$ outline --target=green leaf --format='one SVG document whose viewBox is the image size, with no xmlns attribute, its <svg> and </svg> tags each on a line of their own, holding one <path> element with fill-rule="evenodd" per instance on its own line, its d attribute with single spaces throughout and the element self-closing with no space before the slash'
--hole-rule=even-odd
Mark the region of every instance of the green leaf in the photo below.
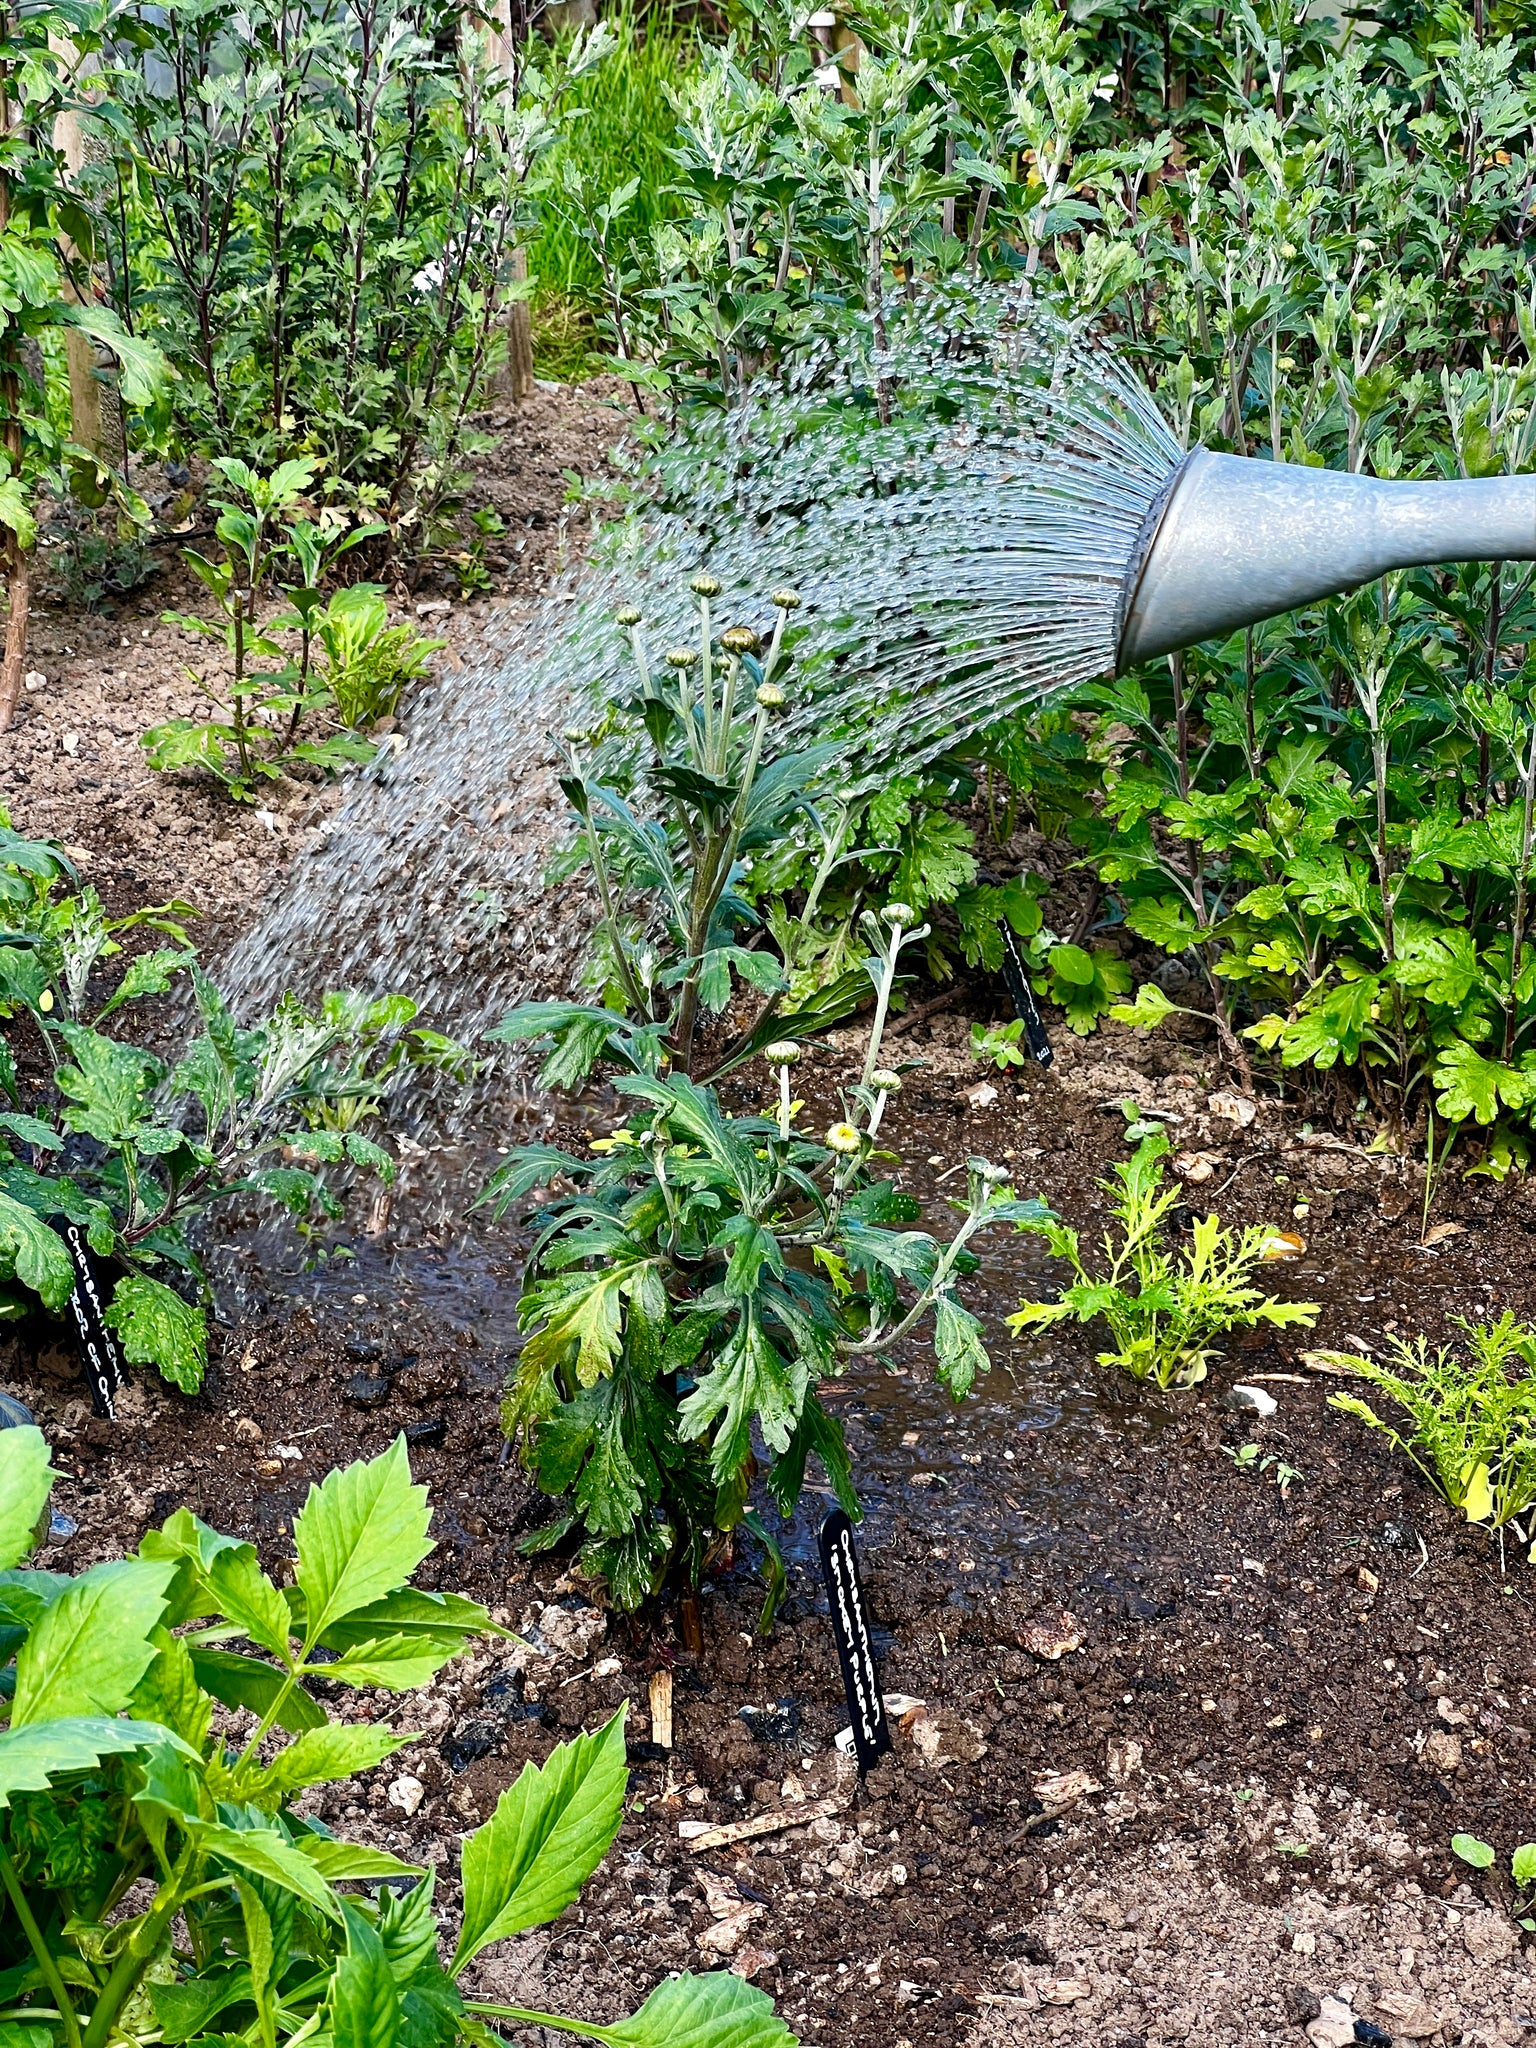
<svg viewBox="0 0 1536 2048">
<path fill-rule="evenodd" d="M 1138 1028 L 1154 1029 L 1169 1017 L 1178 1013 L 1178 1009 L 1155 983 L 1143 983 L 1137 990 L 1134 1002 L 1111 1005 L 1108 1013 L 1115 1021 Z"/>
<path fill-rule="evenodd" d="M 41 1617 L 18 1653 L 12 1728 L 65 1717 L 112 1715 L 122 1710 L 157 1652 L 150 1635 L 164 1611 L 166 1590 L 176 1568 L 168 1561 L 120 1560 L 95 1566 L 75 1579 Z"/>
<path fill-rule="evenodd" d="M 728 1973 L 714 1973 L 701 1977 L 685 1974 L 662 1981 L 636 2014 L 605 2031 L 605 2039 L 615 2048 L 795 2048 L 796 2038 L 777 2015 L 767 1994 Z"/>
<path fill-rule="evenodd" d="M 203 1576 L 221 1614 L 241 1628 L 252 1642 L 284 1659 L 288 1658 L 293 1627 L 287 1600 L 261 1567 L 253 1546 L 243 1543 L 215 1555 Z"/>
<path fill-rule="evenodd" d="M 331 2034 L 336 2048 L 395 2048 L 400 2026 L 399 2000 L 386 1951 L 376 1929 L 352 1906 L 343 1907 L 347 1933 L 347 1951 L 337 1964 L 331 1990 Z"/>
<path fill-rule="evenodd" d="M 198 1823 L 195 1833 L 198 1846 L 220 1862 L 287 1890 L 332 1920 L 340 1916 L 340 1905 L 315 1863 L 274 1829 L 233 1828 L 220 1823 Z"/>
<path fill-rule="evenodd" d="M 11 1570 L 32 1547 L 38 1519 L 45 1510 L 53 1480 L 49 1448 L 41 1431 L 32 1424 L 0 1431 L 0 1569 Z"/>
<path fill-rule="evenodd" d="M 501 1796 L 491 1820 L 467 1839 L 462 1858 L 464 1905 L 462 1930 L 451 1968 L 454 1976 L 486 1946 L 552 1920 L 574 1899 L 606 1853 L 621 1823 L 626 1783 L 623 1709 L 602 1730 L 558 1746 L 542 1767 L 527 1764 L 513 1786 Z"/>
<path fill-rule="evenodd" d="M 205 2032 L 210 2021 L 230 2005 L 252 1997 L 252 1974 L 247 1968 L 239 1967 L 194 1977 L 183 1983 L 168 1984 L 150 1983 L 147 1988 L 164 2041 L 172 2048 L 177 2048 Z"/>
<path fill-rule="evenodd" d="M 192 1643 L 188 1649 L 199 1685 L 224 1705 L 245 1708 L 261 1717 L 269 1712 L 287 1683 L 285 1674 L 261 1659 Z M 324 1710 L 297 1684 L 287 1690 L 277 1716 L 277 1725 L 291 1733 L 328 1724 Z"/>
<path fill-rule="evenodd" d="M 1438 1090 L 1437 1107 L 1449 1121 L 1460 1122 L 1474 1117 L 1480 1125 L 1492 1124 L 1502 1106 L 1518 1112 L 1536 1102 L 1536 1074 L 1483 1058 L 1472 1045 L 1458 1040 L 1438 1054 L 1432 1081 Z"/>
<path fill-rule="evenodd" d="M 245 1796 L 260 1804 L 285 1801 L 301 1788 L 344 1778 L 372 1768 L 415 1738 L 396 1734 L 386 1724 L 333 1724 L 303 1732 L 262 1771 Z"/>
<path fill-rule="evenodd" d="M 1536 1843 L 1526 1843 L 1516 1848 L 1511 1859 L 1511 1871 L 1515 1882 L 1523 1888 L 1536 1882 Z"/>
<path fill-rule="evenodd" d="M 381 1688 L 396 1692 L 416 1689 L 430 1682 L 443 1665 L 462 1650 L 463 1638 L 455 1632 L 436 1637 L 420 1632 L 360 1643 L 334 1662 L 320 1667 L 326 1682 Z"/>
<path fill-rule="evenodd" d="M 46 1307 L 55 1311 L 63 1308 L 75 1286 L 74 1267 L 60 1237 L 32 1210 L 0 1190 L 0 1274 L 12 1276 L 38 1295 Z"/>
<path fill-rule="evenodd" d="M 319 1835 L 298 1836 L 295 1846 L 328 1881 L 385 1879 L 410 1876 L 420 1877 L 426 1874 L 421 1866 L 412 1865 L 376 1848 Z"/>
<path fill-rule="evenodd" d="M 23 550 L 31 549 L 36 541 L 37 526 L 23 482 L 15 476 L 0 477 L 0 526 L 10 530 Z"/>
<path fill-rule="evenodd" d="M 14 1792 L 44 1790 L 54 1775 L 90 1770 L 104 1756 L 130 1753 L 141 1748 L 180 1740 L 161 1725 L 134 1719 L 88 1716 L 72 1716 L 12 1729 L 0 1735 L 0 1808 L 4 1808 Z"/>
<path fill-rule="evenodd" d="M 308 1640 L 316 1641 L 330 1624 L 401 1586 L 434 1546 L 427 1533 L 430 1516 L 426 1488 L 412 1483 L 403 1435 L 380 1457 L 331 1472 L 319 1486 L 313 1486 L 295 1524 L 298 1586 L 306 1601 Z"/>
<path fill-rule="evenodd" d="M 121 1336 L 124 1356 L 130 1363 L 155 1366 L 163 1377 L 188 1394 L 197 1391 L 201 1384 L 207 1357 L 206 1321 L 202 1310 L 189 1304 L 163 1283 L 139 1273 L 130 1273 L 119 1282 L 104 1320 Z"/>
<path fill-rule="evenodd" d="M 953 1397 L 958 1401 L 969 1393 L 977 1375 L 990 1370 L 990 1360 L 986 1350 L 980 1321 L 945 1292 L 935 1302 L 935 1350 L 937 1375 L 948 1387 Z"/>
<path fill-rule="evenodd" d="M 1452 1837 L 1450 1845 L 1453 1853 L 1472 1868 L 1480 1870 L 1489 1868 L 1495 1860 L 1495 1851 L 1491 1845 L 1480 1839 L 1465 1833 L 1458 1833 Z"/>
</svg>

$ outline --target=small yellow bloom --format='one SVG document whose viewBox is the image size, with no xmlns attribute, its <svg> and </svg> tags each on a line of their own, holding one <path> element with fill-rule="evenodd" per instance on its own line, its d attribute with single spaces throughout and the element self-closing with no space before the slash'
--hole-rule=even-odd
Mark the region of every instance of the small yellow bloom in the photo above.
<svg viewBox="0 0 1536 2048">
<path fill-rule="evenodd" d="M 831 1126 L 826 1133 L 826 1145 L 834 1152 L 844 1156 L 852 1156 L 860 1151 L 862 1142 L 859 1132 L 850 1123 L 840 1122 Z"/>
</svg>

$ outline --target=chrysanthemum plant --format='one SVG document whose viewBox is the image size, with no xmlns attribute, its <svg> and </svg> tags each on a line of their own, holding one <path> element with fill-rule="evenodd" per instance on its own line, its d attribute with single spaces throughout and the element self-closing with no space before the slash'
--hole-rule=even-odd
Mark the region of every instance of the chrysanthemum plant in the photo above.
<svg viewBox="0 0 1536 2048">
<path fill-rule="evenodd" d="M 839 1114 L 822 1134 L 807 1129 L 791 1083 L 809 1021 L 772 1014 L 783 971 L 770 950 L 736 943 L 751 914 L 735 888 L 740 864 L 798 801 L 822 760 L 806 754 L 775 757 L 766 741 L 782 702 L 783 632 L 794 594 L 778 593 L 778 621 L 766 650 L 747 627 L 713 636 L 708 607 L 719 586 L 700 577 L 701 648 L 668 656 L 669 683 L 650 668 L 639 620 L 630 615 L 652 758 L 627 795 L 574 770 L 566 783 L 603 908 L 595 943 L 609 977 L 604 1005 L 525 1004 L 493 1036 L 551 1041 L 544 1085 L 576 1087 L 599 1067 L 632 1106 L 625 1123 L 582 1158 L 547 1144 L 516 1149 L 499 1168 L 482 1197 L 496 1213 L 545 1188 L 519 1312 L 526 1337 L 502 1412 L 529 1469 L 564 1509 L 534 1540 L 545 1548 L 580 1530 L 583 1566 L 623 1609 L 635 1608 L 676 1572 L 685 1636 L 696 1632 L 693 1592 L 746 1525 L 765 1547 L 768 1627 L 784 1580 L 775 1542 L 750 1501 L 757 1476 L 782 1516 L 793 1513 L 813 1453 L 849 1514 L 859 1513 L 842 1426 L 820 1395 L 860 1355 L 882 1358 L 926 1328 L 936 1375 L 958 1401 L 988 1365 L 981 1324 L 959 1301 L 959 1282 L 978 1265 L 970 1243 L 988 1225 L 1041 1221 L 1043 1204 L 1015 1198 L 1003 1170 L 973 1158 L 949 1242 L 915 1227 L 920 1205 L 896 1186 L 879 1132 L 904 1070 L 882 1065 L 881 1052 L 902 951 L 928 934 L 901 903 L 868 917 L 865 997 L 873 1006 L 861 1066 L 841 1088 Z M 724 1012 L 745 982 L 767 1000 L 727 1048 L 731 1065 L 762 1062 L 773 1085 L 764 1113 L 732 1114 L 695 1074 L 703 1014 Z"/>
</svg>

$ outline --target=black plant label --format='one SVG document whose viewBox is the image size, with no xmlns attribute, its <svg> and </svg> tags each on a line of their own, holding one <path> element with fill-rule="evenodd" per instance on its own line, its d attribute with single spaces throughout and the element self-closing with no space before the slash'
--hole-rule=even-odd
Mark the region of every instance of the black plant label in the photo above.
<svg viewBox="0 0 1536 2048">
<path fill-rule="evenodd" d="M 75 1326 L 82 1367 L 89 1384 L 93 1410 L 100 1417 L 115 1418 L 115 1397 L 126 1377 L 121 1349 L 115 1334 L 104 1318 L 116 1283 L 111 1267 L 90 1248 L 85 1227 L 57 1214 L 47 1221 L 64 1242 L 75 1272 L 75 1285 L 68 1304 Z"/>
<path fill-rule="evenodd" d="M 882 1697 L 850 1518 L 839 1508 L 826 1516 L 821 1526 L 819 1544 L 824 1578 L 828 1593 L 832 1626 L 844 1685 L 855 1750 L 861 1776 L 893 1747 Z"/>
</svg>

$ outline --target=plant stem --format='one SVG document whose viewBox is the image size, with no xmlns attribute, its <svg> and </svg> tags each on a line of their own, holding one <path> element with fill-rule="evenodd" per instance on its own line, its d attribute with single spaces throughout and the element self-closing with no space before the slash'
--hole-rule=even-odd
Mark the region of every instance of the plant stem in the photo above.
<svg viewBox="0 0 1536 2048">
<path fill-rule="evenodd" d="M 605 2043 L 618 2041 L 619 2037 L 617 2029 L 532 2010 L 466 2000 L 465 2009 L 473 2013 L 507 2020 L 515 2024 L 544 2027 L 593 2039 Z"/>
<path fill-rule="evenodd" d="M 8 1852 L 0 1845 L 0 1877 L 38 1964 L 41 1976 L 55 2000 L 62 2019 L 68 2048 L 81 2048 L 81 2036 L 78 2021 L 53 1956 L 44 1939 Z"/>
</svg>

